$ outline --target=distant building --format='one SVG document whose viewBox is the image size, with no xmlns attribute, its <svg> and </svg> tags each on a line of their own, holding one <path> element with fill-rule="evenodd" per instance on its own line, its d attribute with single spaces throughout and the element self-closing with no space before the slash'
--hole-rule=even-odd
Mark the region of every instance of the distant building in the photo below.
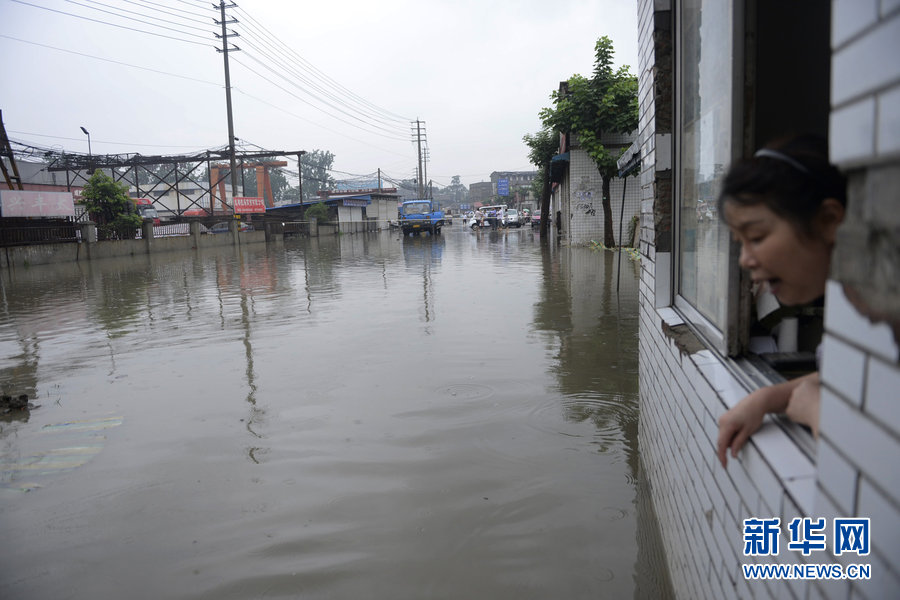
<svg viewBox="0 0 900 600">
<path fill-rule="evenodd" d="M 529 187 L 534 179 L 537 175 L 537 171 L 495 171 L 490 174 L 491 181 L 495 190 L 499 179 L 507 179 L 511 190 L 514 187 Z"/>
<path fill-rule="evenodd" d="M 526 208 L 533 209 L 537 202 L 537 200 L 532 193 L 531 188 L 532 183 L 537 176 L 538 171 L 496 171 L 491 173 L 491 180 L 495 196 L 498 192 L 498 182 L 504 178 L 507 182 L 509 192 L 507 204 L 520 208 Z"/>
<path fill-rule="evenodd" d="M 469 185 L 469 203 L 472 204 L 479 202 L 483 204 L 489 204 L 494 193 L 495 184 L 491 182 L 477 182 Z"/>
</svg>

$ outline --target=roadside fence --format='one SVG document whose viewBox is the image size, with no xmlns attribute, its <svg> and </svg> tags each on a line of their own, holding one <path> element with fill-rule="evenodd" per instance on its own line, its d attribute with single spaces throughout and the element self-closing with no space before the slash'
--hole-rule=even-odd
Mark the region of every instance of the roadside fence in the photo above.
<svg viewBox="0 0 900 600">
<path fill-rule="evenodd" d="M 72 242 L 80 240 L 80 231 L 74 223 L 68 224 L 23 226 L 0 228 L 0 246 L 10 246 Z"/>
</svg>

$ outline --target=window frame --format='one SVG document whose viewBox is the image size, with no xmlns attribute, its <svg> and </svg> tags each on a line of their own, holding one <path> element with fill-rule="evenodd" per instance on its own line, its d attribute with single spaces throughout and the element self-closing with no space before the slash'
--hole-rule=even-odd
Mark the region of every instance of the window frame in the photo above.
<svg viewBox="0 0 900 600">
<path fill-rule="evenodd" d="M 683 41 L 683 2 L 676 2 L 672 11 L 673 27 L 673 115 L 672 256 L 669 272 L 671 284 L 668 292 L 671 305 L 689 327 L 709 349 L 718 354 L 719 362 L 746 391 L 785 381 L 784 377 L 749 350 L 752 305 L 751 280 L 738 264 L 740 245 L 734 240 L 729 240 L 726 292 L 725 328 L 721 329 L 704 316 L 680 291 L 683 243 L 682 236 L 683 125 L 684 107 L 682 93 L 684 84 Z M 732 67 L 731 106 L 731 161 L 753 152 L 757 142 L 757 118 L 754 113 L 755 107 L 756 82 L 752 76 L 756 71 L 756 36 L 757 2 L 753 0 L 734 0 L 731 24 Z M 812 463 L 816 463 L 816 442 L 810 432 L 782 415 L 774 415 L 773 421 L 785 435 Z"/>
<path fill-rule="evenodd" d="M 681 293 L 684 242 L 682 235 L 684 140 L 684 111 L 683 92 L 685 83 L 683 2 L 678 2 L 673 13 L 675 34 L 673 47 L 675 72 L 674 89 L 673 183 L 672 226 L 673 233 L 672 288 L 672 304 L 694 331 L 714 350 L 726 357 L 739 357 L 746 348 L 750 325 L 748 288 L 738 263 L 739 246 L 731 239 L 728 244 L 726 281 L 722 287 L 726 294 L 724 327 L 720 327 L 704 316 L 691 300 Z M 732 5 L 730 29 L 732 58 L 731 63 L 730 126 L 729 163 L 742 156 L 748 132 L 745 126 L 744 99 L 744 75 L 748 53 L 745 47 L 745 1 L 735 0 Z M 717 227 L 725 227 L 720 221 Z"/>
</svg>

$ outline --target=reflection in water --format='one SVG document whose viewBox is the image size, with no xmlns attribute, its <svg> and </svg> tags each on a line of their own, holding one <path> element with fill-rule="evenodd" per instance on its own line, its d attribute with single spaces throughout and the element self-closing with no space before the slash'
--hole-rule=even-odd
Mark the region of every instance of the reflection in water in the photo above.
<svg viewBox="0 0 900 600">
<path fill-rule="evenodd" d="M 638 373 L 638 297 L 639 265 L 629 260 L 622 260 L 613 252 L 590 253 L 586 250 L 561 249 L 562 257 L 547 247 L 541 249 L 544 287 L 541 300 L 536 306 L 535 325 L 554 339 L 549 349 L 553 350 L 558 361 L 554 370 L 563 399 L 566 418 L 577 422 L 590 421 L 596 428 L 595 442 L 599 453 L 610 453 L 622 446 L 629 469 L 629 482 L 636 487 L 634 502 L 636 507 L 638 555 L 635 564 L 637 576 L 634 598 L 666 598 L 674 596 L 667 576 L 661 539 L 638 449 L 639 388 Z M 618 268 L 626 272 L 620 277 Z"/>
<path fill-rule="evenodd" d="M 445 238 L 441 235 L 433 236 L 427 236 L 403 237 L 403 255 L 407 270 L 416 273 L 421 273 L 422 283 L 422 299 L 423 319 L 426 324 L 425 332 L 430 335 L 433 331 L 427 326 L 434 318 L 432 272 L 438 270 L 442 255 L 445 242 Z"/>
<path fill-rule="evenodd" d="M 0 422 L 0 598 L 117 597 L 137 588 L 156 598 L 497 598 L 666 597 L 655 519 L 644 494 L 637 446 L 636 265 L 624 260 L 621 293 L 609 292 L 616 268 L 602 252 L 544 247 L 530 230 L 475 233 L 446 227 L 442 236 L 403 239 L 391 234 L 299 240 L 281 247 L 227 248 L 0 273 L 0 368 L 10 385 L 33 390 L 39 405 L 27 421 Z"/>
</svg>

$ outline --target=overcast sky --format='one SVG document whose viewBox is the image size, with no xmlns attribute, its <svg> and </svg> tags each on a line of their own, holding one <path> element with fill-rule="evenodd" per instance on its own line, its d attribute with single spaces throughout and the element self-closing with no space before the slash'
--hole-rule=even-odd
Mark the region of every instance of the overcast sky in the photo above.
<svg viewBox="0 0 900 600">
<path fill-rule="evenodd" d="M 487 180 L 493 170 L 531 170 L 522 136 L 540 129 L 538 114 L 559 82 L 576 73 L 591 75 L 595 42 L 601 35 L 610 35 L 616 49 L 615 65 L 627 64 L 637 73 L 637 10 L 634 0 L 382 0 L 328 0 L 319 2 L 278 0 L 237 0 L 227 14 L 240 22 L 228 26 L 241 50 L 230 54 L 235 136 L 246 143 L 274 150 L 331 150 L 337 179 L 372 173 L 379 168 L 394 179 L 414 177 L 416 154 L 409 121 L 424 120 L 430 158 L 427 175 L 438 185 L 449 185 L 452 175 L 460 175 L 464 184 Z M 88 152 L 87 128 L 93 153 L 185 154 L 228 144 L 222 55 L 215 51 L 218 13 L 210 0 L 0 0 L 0 56 L 4 57 L 0 107 L 11 139 L 74 152 Z"/>
</svg>

